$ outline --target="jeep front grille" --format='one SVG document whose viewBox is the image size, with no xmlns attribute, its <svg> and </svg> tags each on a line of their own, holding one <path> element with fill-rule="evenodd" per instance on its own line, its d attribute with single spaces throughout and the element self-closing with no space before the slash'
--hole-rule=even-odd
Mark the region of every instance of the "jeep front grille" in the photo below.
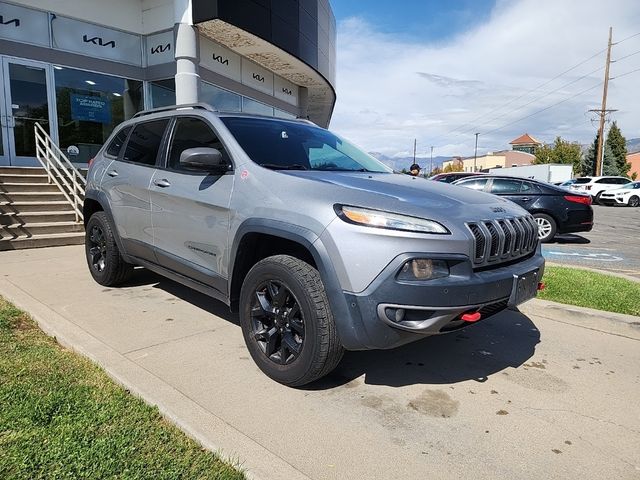
<svg viewBox="0 0 640 480">
<path fill-rule="evenodd" d="M 474 222 L 466 224 L 473 237 L 473 260 L 474 268 L 478 268 L 493 264 L 498 264 L 510 261 L 528 255 L 536 249 L 538 242 L 538 229 L 536 221 L 530 214 L 526 216 Z"/>
</svg>

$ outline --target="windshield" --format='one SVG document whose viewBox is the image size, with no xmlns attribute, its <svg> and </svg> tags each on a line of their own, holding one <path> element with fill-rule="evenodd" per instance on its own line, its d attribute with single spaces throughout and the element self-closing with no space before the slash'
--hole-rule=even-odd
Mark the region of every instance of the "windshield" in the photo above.
<svg viewBox="0 0 640 480">
<path fill-rule="evenodd" d="M 589 183 L 592 179 L 589 177 L 580 177 L 575 180 L 575 184 L 584 184 Z"/>
<path fill-rule="evenodd" d="M 633 182 L 627 184 L 620 188 L 625 189 L 640 189 L 640 182 Z"/>
<path fill-rule="evenodd" d="M 301 170 L 393 173 L 391 169 L 347 141 L 324 129 L 314 126 L 285 120 L 237 117 L 222 117 L 221 119 L 246 153 L 254 162 L 264 167 L 279 170 Z"/>
</svg>

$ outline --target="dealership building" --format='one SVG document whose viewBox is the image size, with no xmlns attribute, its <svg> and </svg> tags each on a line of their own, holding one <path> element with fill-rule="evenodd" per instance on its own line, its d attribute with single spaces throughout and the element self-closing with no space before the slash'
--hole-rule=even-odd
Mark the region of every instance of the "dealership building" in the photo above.
<svg viewBox="0 0 640 480">
<path fill-rule="evenodd" d="M 116 126 L 140 110 L 176 104 L 204 102 L 221 111 L 246 112 L 286 118 L 305 117 L 322 126 L 328 126 L 335 102 L 335 55 L 336 25 L 328 0 L 25 0 L 18 2 L 0 2 L 0 117 L 0 166 L 35 166 L 34 123 L 39 123 L 74 163 L 82 167 L 92 158 Z"/>
</svg>

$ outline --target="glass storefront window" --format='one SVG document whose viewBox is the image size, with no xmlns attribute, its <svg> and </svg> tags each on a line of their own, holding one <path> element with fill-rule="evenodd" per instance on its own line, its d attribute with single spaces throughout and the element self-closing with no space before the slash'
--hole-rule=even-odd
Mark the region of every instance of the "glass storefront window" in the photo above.
<svg viewBox="0 0 640 480">
<path fill-rule="evenodd" d="M 242 112 L 253 114 L 263 115 L 268 116 L 274 116 L 274 108 L 260 102 L 254 100 L 247 97 L 242 97 Z"/>
<path fill-rule="evenodd" d="M 59 139 L 60 148 L 67 153 L 70 160 L 76 163 L 87 163 L 98 151 L 116 126 L 123 121 L 129 119 L 137 112 L 143 109 L 143 85 L 142 81 L 128 79 L 64 67 L 54 66 Z"/>
<path fill-rule="evenodd" d="M 274 116 L 278 118 L 289 119 L 297 119 L 296 115 L 290 113 L 276 108 L 274 110 Z"/>
<path fill-rule="evenodd" d="M 152 108 L 158 108 L 175 105 L 176 101 L 175 88 L 175 78 L 170 78 L 172 79 L 157 80 L 149 82 L 150 88 L 151 104 Z"/>
<path fill-rule="evenodd" d="M 201 82 L 201 88 L 200 97 L 201 101 L 209 104 L 218 110 L 224 112 L 241 112 L 241 96 L 215 86 L 205 82 Z"/>
</svg>

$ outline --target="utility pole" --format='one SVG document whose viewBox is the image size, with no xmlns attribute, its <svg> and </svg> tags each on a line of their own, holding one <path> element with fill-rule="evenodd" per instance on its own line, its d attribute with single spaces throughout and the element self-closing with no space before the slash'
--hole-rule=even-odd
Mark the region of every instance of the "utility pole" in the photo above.
<svg viewBox="0 0 640 480">
<path fill-rule="evenodd" d="M 607 102 L 607 98 L 609 78 L 609 74 L 611 59 L 612 35 L 612 27 L 610 27 L 609 32 L 608 44 L 606 61 L 602 103 L 600 113 L 598 152 L 597 153 L 596 168 L 595 172 L 597 176 L 603 174 L 603 157 L 604 135 L 604 129 L 605 119 L 607 112 L 606 106 Z"/>
<path fill-rule="evenodd" d="M 416 162 L 416 153 L 417 139 L 414 138 L 414 142 L 413 157 L 413 164 L 417 163 Z"/>
<path fill-rule="evenodd" d="M 474 174 L 477 170 L 476 162 L 477 158 L 477 151 L 478 139 L 479 133 L 475 133 L 475 141 L 474 160 L 474 170 L 473 168 Z"/>
<path fill-rule="evenodd" d="M 429 174 L 431 175 L 433 171 L 433 152 L 434 146 L 431 146 L 430 148 L 431 152 L 430 157 L 430 172 Z"/>
</svg>

